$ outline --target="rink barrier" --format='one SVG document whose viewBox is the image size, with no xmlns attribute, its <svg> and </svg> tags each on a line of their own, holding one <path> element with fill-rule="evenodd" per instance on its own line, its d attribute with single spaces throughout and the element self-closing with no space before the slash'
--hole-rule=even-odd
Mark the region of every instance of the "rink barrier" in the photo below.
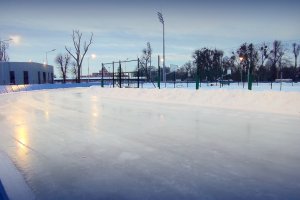
<svg viewBox="0 0 300 200">
<path fill-rule="evenodd" d="M 0 180 L 0 200 L 9 200 L 9 199 L 4 188 L 2 184 L 1 179 Z"/>
<path fill-rule="evenodd" d="M 98 83 L 70 83 L 66 84 L 38 84 L 20 85 L 0 85 L 0 94 L 17 92 L 26 91 L 42 90 L 49 89 L 57 89 L 70 88 L 81 87 L 85 87 L 96 86 L 96 85 L 100 86 L 100 84 Z"/>
</svg>

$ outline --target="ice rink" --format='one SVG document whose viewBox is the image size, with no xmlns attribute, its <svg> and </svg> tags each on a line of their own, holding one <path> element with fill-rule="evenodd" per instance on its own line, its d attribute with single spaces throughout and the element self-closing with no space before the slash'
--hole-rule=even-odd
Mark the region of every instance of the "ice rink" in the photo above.
<svg viewBox="0 0 300 200">
<path fill-rule="evenodd" d="M 284 199 L 295 200 L 300 198 L 300 117 L 296 115 L 277 114 L 266 112 L 236 110 L 230 109 L 166 103 L 125 100 L 100 96 L 99 91 L 87 88 L 77 89 L 48 90 L 11 94 L 0 96 L 0 151 L 12 161 L 38 200 L 69 199 L 131 199 L 135 200 L 148 199 L 185 199 L 189 200 L 198 199 L 245 199 L 253 200 Z"/>
</svg>

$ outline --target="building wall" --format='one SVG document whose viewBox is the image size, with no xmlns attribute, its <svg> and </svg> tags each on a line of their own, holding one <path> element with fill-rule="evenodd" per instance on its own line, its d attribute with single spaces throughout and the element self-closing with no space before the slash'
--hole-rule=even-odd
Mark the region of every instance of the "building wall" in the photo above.
<svg viewBox="0 0 300 200">
<path fill-rule="evenodd" d="M 0 85 L 19 84 L 38 84 L 49 83 L 53 83 L 53 77 L 54 75 L 53 66 L 49 65 L 45 65 L 40 63 L 28 62 L 0 62 Z M 28 83 L 24 83 L 24 71 L 29 73 L 28 74 Z M 15 82 L 11 81 L 11 72 L 14 72 Z M 45 81 L 44 78 L 44 72 L 45 74 Z M 40 80 L 39 78 L 40 75 Z"/>
</svg>

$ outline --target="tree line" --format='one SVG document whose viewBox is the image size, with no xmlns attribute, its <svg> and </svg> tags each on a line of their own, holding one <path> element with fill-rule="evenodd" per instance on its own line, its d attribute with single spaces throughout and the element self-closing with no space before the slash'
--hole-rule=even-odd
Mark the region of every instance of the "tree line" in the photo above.
<svg viewBox="0 0 300 200">
<path fill-rule="evenodd" d="M 237 48 L 234 52 L 231 52 L 230 56 L 224 56 L 224 51 L 217 49 L 203 48 L 195 50 L 192 56 L 193 60 L 186 63 L 179 68 L 177 77 L 183 79 L 194 78 L 198 75 L 200 77 L 200 81 L 205 81 L 212 82 L 223 78 L 226 79 L 231 79 L 237 82 L 244 82 L 247 78 L 248 73 L 257 81 L 273 82 L 277 79 L 291 79 L 296 82 L 299 78 L 300 72 L 297 62 L 300 50 L 300 44 L 293 43 L 290 52 L 292 52 L 293 58 L 292 60 L 289 56 L 289 49 L 285 48 L 281 41 L 275 40 L 270 46 L 265 43 L 259 45 L 255 45 L 251 43 L 244 43 Z"/>
<path fill-rule="evenodd" d="M 200 49 L 196 49 L 192 54 L 192 60 L 185 63 L 176 70 L 176 79 L 195 81 L 198 76 L 201 82 L 212 82 L 231 79 L 232 81 L 239 82 L 246 82 L 249 74 L 253 81 L 266 82 L 273 82 L 277 79 L 291 79 L 294 81 L 298 81 L 300 77 L 300 68 L 297 63 L 300 50 L 300 45 L 296 43 L 293 43 L 290 49 L 286 48 L 281 41 L 276 40 L 271 44 L 262 43 L 261 45 L 255 45 L 252 43 L 243 43 L 234 51 L 229 54 L 229 56 L 225 56 L 223 50 L 204 47 Z M 148 41 L 147 47 L 142 50 L 142 55 L 140 58 L 140 74 L 149 80 L 149 76 L 153 82 L 153 80 L 157 79 L 157 68 L 151 65 L 151 59 L 152 49 L 150 44 Z M 171 71 L 170 67 L 166 67 L 166 73 L 172 75 L 166 77 L 168 80 L 172 80 L 174 76 L 170 73 Z"/>
</svg>

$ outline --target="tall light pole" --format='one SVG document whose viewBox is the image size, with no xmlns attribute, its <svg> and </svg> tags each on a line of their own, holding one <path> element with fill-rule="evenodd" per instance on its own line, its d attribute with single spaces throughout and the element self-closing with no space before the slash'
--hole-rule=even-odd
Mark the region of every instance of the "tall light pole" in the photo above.
<svg viewBox="0 0 300 200">
<path fill-rule="evenodd" d="M 46 52 L 46 61 L 45 65 L 48 65 L 47 54 L 56 50 L 57 49 L 53 49 L 51 50 Z"/>
<path fill-rule="evenodd" d="M 90 74 L 89 71 L 89 63 L 90 57 L 93 59 L 97 58 L 96 57 L 96 54 L 91 54 L 91 56 L 88 57 L 88 83 L 89 81 Z"/>
<path fill-rule="evenodd" d="M 157 12 L 158 17 L 160 22 L 162 23 L 163 27 L 163 80 L 165 83 L 165 87 L 166 85 L 166 80 L 165 65 L 165 33 L 164 20 L 161 12 Z"/>
</svg>

